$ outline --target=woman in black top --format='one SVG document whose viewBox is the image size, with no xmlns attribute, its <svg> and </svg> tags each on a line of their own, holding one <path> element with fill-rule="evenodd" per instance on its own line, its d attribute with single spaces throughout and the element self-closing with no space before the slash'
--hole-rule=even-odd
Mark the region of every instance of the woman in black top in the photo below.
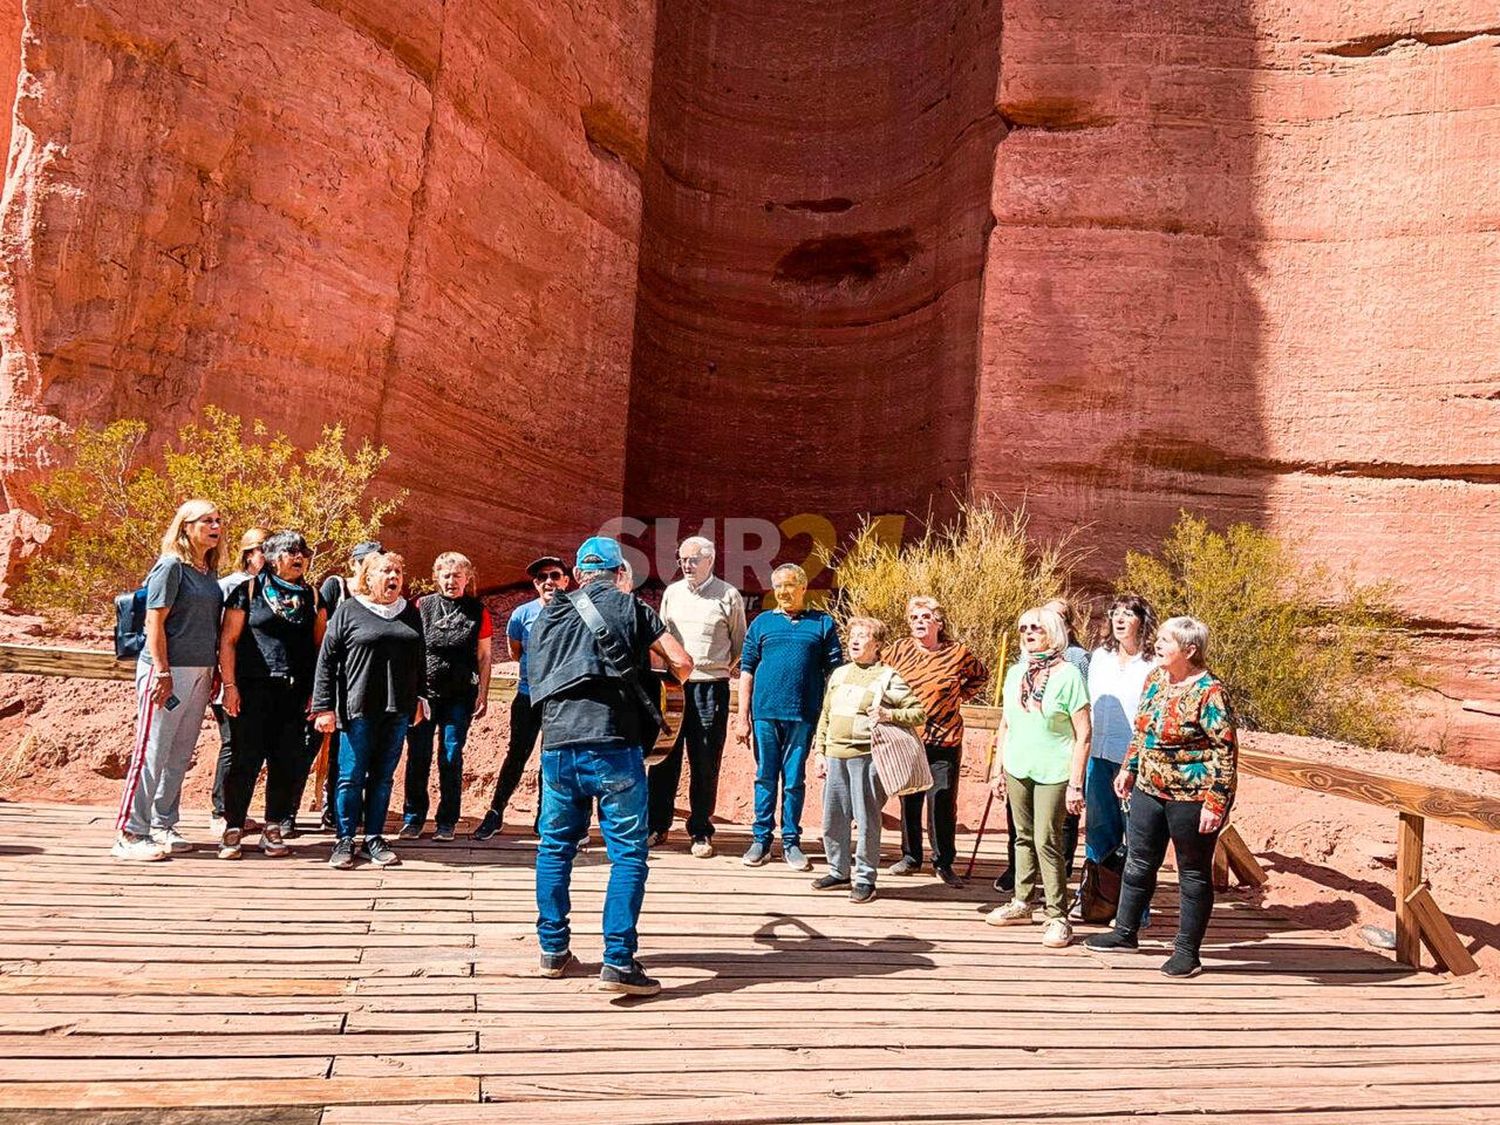
<svg viewBox="0 0 1500 1125">
<path fill-rule="evenodd" d="M 426 643 L 426 691 L 432 718 L 412 726 L 408 733 L 402 839 L 419 839 L 429 808 L 428 786 L 435 738 L 439 745 L 439 802 L 436 814 L 435 841 L 452 841 L 459 818 L 463 773 L 463 752 L 471 723 L 486 713 L 491 668 L 492 622 L 482 602 L 471 593 L 476 578 L 471 560 L 455 551 L 439 555 L 432 566 L 437 592 L 417 599 Z"/>
<path fill-rule="evenodd" d="M 244 822 L 262 764 L 267 770 L 265 821 L 260 845 L 264 854 L 275 858 L 290 853 L 282 834 L 282 822 L 293 818 L 307 770 L 306 724 L 318 643 L 325 625 L 315 591 L 304 579 L 311 552 L 303 536 L 294 531 L 280 531 L 262 543 L 265 560 L 263 570 L 234 588 L 228 597 L 221 631 L 219 661 L 223 679 L 223 706 L 232 729 L 230 762 L 225 784 L 225 828 L 218 854 L 220 859 L 240 859 Z"/>
<path fill-rule="evenodd" d="M 422 620 L 415 606 L 402 597 L 403 559 L 395 553 L 375 552 L 363 557 L 350 583 L 350 596 L 342 601 L 332 616 L 317 659 L 312 702 L 315 728 L 325 733 L 343 730 L 336 789 L 336 820 L 338 836 L 330 862 L 336 869 L 354 866 L 354 835 L 363 828 L 366 854 L 376 865 L 389 866 L 400 861 L 383 836 L 395 772 L 408 726 L 425 718 L 429 711 L 422 695 L 426 664 Z"/>
</svg>

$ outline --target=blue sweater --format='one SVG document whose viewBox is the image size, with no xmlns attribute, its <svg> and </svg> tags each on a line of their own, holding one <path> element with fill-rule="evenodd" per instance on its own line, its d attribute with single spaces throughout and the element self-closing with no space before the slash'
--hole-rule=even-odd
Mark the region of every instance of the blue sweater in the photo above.
<svg viewBox="0 0 1500 1125">
<path fill-rule="evenodd" d="M 794 618 L 775 610 L 758 613 L 747 630 L 741 658 L 741 671 L 754 677 L 750 716 L 755 720 L 784 720 L 817 723 L 827 678 L 844 660 L 834 618 L 820 610 L 808 609 Z"/>
</svg>

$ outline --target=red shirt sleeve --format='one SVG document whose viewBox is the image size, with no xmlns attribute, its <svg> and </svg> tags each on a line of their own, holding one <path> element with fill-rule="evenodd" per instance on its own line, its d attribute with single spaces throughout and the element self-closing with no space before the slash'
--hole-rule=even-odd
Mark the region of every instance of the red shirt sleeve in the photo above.
<svg viewBox="0 0 1500 1125">
<path fill-rule="evenodd" d="M 480 629 L 478 636 L 479 641 L 492 637 L 493 633 L 493 625 L 491 616 L 488 610 L 482 610 Z"/>
</svg>

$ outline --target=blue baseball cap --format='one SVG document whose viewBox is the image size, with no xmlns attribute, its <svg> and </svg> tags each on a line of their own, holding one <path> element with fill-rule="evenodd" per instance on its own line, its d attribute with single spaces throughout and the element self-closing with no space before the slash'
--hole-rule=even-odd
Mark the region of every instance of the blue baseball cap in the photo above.
<svg viewBox="0 0 1500 1125">
<path fill-rule="evenodd" d="M 588 539 L 578 548 L 576 555 L 576 568 L 583 571 L 614 570 L 621 568 L 624 564 L 621 548 L 617 540 L 612 538 L 595 536 Z"/>
</svg>

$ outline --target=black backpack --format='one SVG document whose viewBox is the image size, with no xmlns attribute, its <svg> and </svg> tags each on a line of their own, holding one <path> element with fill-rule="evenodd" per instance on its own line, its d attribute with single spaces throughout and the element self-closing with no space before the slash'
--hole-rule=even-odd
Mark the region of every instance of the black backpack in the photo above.
<svg viewBox="0 0 1500 1125">
<path fill-rule="evenodd" d="M 115 596 L 116 621 L 114 631 L 115 659 L 122 661 L 132 661 L 137 659 L 145 648 L 146 588 L 144 584 L 136 590 Z"/>
</svg>

